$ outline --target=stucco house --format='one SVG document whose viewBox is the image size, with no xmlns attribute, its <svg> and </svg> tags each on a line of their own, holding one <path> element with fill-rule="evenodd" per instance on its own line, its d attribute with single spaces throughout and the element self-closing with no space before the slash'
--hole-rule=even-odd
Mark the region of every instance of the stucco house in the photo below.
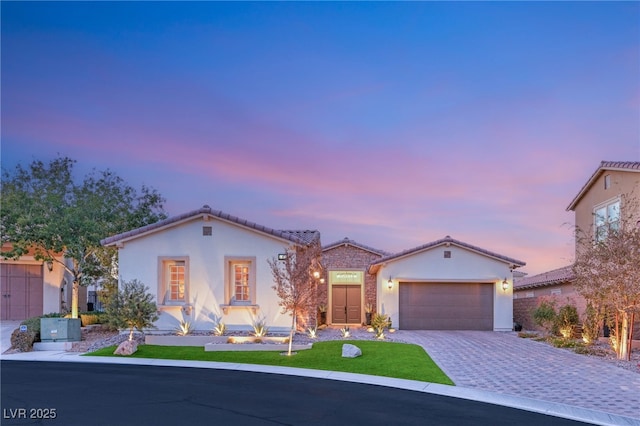
<svg viewBox="0 0 640 426">
<path fill-rule="evenodd" d="M 154 296 L 161 315 L 156 324 L 159 330 L 174 330 L 181 321 L 189 321 L 196 330 L 211 330 L 218 319 L 224 322 L 230 330 L 239 329 L 249 329 L 254 320 L 264 318 L 272 331 L 285 331 L 291 326 L 290 316 L 281 313 L 276 293 L 272 288 L 274 283 L 271 270 L 267 261 L 286 253 L 286 249 L 307 245 L 320 238 L 319 232 L 276 230 L 215 210 L 206 205 L 199 209 L 104 239 L 103 245 L 117 247 L 119 256 L 119 273 L 121 281 L 139 280 L 150 288 L 150 293 Z"/>
<path fill-rule="evenodd" d="M 0 300 L 0 320 L 21 320 L 49 313 L 59 312 L 70 307 L 71 285 L 71 280 L 67 275 L 62 264 L 64 260 L 62 256 L 57 257 L 58 261 L 48 263 L 36 259 L 31 251 L 17 260 L 11 260 L 0 257 L 0 292 L 2 296 Z M 3 243 L 2 251 L 8 251 L 11 247 L 10 243 Z M 86 300 L 86 288 L 83 294 Z"/>
<path fill-rule="evenodd" d="M 591 244 L 591 241 L 606 238 L 606 225 L 617 226 L 623 221 L 640 226 L 640 162 L 628 161 L 624 162 L 602 161 L 598 167 L 567 206 L 566 210 L 575 212 L 575 226 L 587 237 L 576 241 L 576 252 L 580 250 L 582 244 Z M 514 287 L 514 319 L 528 329 L 537 329 L 531 318 L 531 310 L 537 306 L 542 296 L 556 301 L 559 306 L 568 302 L 576 305 L 582 318 L 586 307 L 586 301 L 573 289 L 571 265 L 565 267 L 516 280 Z"/>
<path fill-rule="evenodd" d="M 255 317 L 264 317 L 272 331 L 285 331 L 290 325 L 290 316 L 281 313 L 268 260 L 286 252 L 288 248 L 310 244 L 320 238 L 318 231 L 289 231 L 275 230 L 204 206 L 199 209 L 102 240 L 104 245 L 117 247 L 119 254 L 119 276 L 125 281 L 137 279 L 149 286 L 161 313 L 156 325 L 161 330 L 174 330 L 181 321 L 190 321 L 197 330 L 211 330 L 218 319 L 232 329 L 248 329 Z M 448 236 L 443 239 L 393 255 L 346 238 L 322 247 L 324 275 L 318 282 L 318 304 L 327 306 L 327 324 L 332 325 L 362 325 L 365 321 L 365 306 L 371 305 L 376 312 L 388 314 L 396 328 L 511 330 L 513 325 L 512 296 L 513 271 L 525 263 L 452 238 Z"/>
<path fill-rule="evenodd" d="M 512 290 L 514 269 L 524 266 L 526 263 L 447 236 L 441 239 L 405 251 L 380 258 L 369 266 L 368 272 L 376 275 L 378 311 L 389 315 L 394 325 L 401 329 L 475 330 L 511 331 L 513 327 Z"/>
</svg>

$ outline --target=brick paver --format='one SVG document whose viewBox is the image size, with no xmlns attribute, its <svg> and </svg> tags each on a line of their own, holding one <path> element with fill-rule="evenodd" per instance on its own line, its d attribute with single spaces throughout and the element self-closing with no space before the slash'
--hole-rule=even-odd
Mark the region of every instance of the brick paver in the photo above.
<svg viewBox="0 0 640 426">
<path fill-rule="evenodd" d="M 555 348 L 543 343 L 520 338 L 514 333 L 467 331 L 412 331 L 402 330 L 401 339 L 422 345 L 432 358 L 453 381 L 456 385 L 542 400 L 556 402 L 640 419 L 640 375 L 590 357 Z"/>
</svg>

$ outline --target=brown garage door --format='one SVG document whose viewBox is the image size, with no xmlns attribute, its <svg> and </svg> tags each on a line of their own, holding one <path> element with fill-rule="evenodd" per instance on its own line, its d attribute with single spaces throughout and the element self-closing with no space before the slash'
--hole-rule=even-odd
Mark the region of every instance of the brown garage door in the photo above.
<svg viewBox="0 0 640 426">
<path fill-rule="evenodd" d="M 5 320 L 22 320 L 43 314 L 43 280 L 42 265 L 0 264 L 0 286 L 1 290 L 0 305 L 0 319 Z"/>
<path fill-rule="evenodd" d="M 411 283 L 401 282 L 399 290 L 400 299 L 399 322 L 399 328 L 404 329 L 445 330 L 493 330 L 493 284 L 479 283 Z"/>
</svg>

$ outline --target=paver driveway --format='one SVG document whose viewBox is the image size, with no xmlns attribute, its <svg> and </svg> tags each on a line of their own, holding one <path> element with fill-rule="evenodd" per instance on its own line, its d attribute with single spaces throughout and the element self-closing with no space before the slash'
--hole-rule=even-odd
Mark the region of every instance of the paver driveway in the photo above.
<svg viewBox="0 0 640 426">
<path fill-rule="evenodd" d="M 456 385 L 542 400 L 556 402 L 640 419 L 640 375 L 590 357 L 555 348 L 543 343 L 517 337 L 515 333 L 468 331 L 414 331 L 402 330 L 402 339 L 421 345 Z"/>
</svg>

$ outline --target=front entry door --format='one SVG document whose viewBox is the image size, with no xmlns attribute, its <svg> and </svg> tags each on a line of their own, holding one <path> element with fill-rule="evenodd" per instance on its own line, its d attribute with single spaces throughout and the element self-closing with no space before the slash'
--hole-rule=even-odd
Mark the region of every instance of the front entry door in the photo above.
<svg viewBox="0 0 640 426">
<path fill-rule="evenodd" d="M 358 285 L 332 285 L 332 322 L 339 324 L 361 324 L 361 287 Z"/>
</svg>

